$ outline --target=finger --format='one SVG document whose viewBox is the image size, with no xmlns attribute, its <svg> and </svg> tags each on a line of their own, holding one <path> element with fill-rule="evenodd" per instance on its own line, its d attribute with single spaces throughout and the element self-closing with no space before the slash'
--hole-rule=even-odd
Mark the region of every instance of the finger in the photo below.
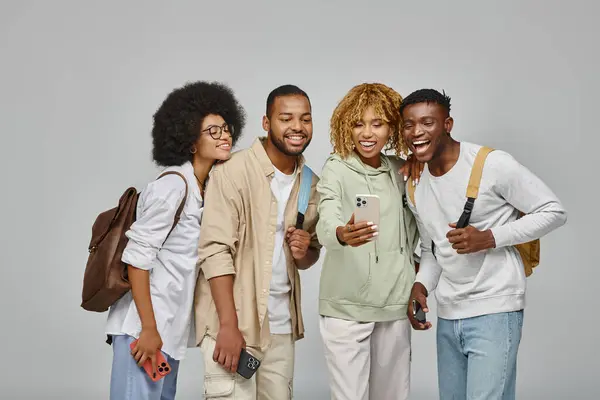
<svg viewBox="0 0 600 400">
<path fill-rule="evenodd" d="M 293 233 L 296 229 L 295 227 L 291 226 L 290 226 L 287 231 L 289 233 Z"/>
<path fill-rule="evenodd" d="M 145 352 L 143 354 L 138 361 L 138 366 L 141 367 L 142 367 L 145 362 L 149 357 Z"/>
<path fill-rule="evenodd" d="M 470 248 L 467 247 L 467 248 L 457 250 L 457 253 L 460 254 L 469 254 L 473 252 Z"/>
<path fill-rule="evenodd" d="M 451 223 L 448 225 L 452 228 L 456 228 L 457 226 L 457 224 L 455 223 Z"/>
<path fill-rule="evenodd" d="M 417 295 L 415 299 L 418 302 L 425 313 L 428 313 L 429 311 L 427 303 L 427 299 L 425 296 L 421 295 Z"/>
<path fill-rule="evenodd" d="M 239 355 L 237 356 L 234 355 L 232 358 L 231 371 L 232 372 L 236 372 L 238 367 L 239 359 Z M 241 348 L 240 351 L 241 353 Z"/>
<path fill-rule="evenodd" d="M 452 248 L 458 252 L 459 251 L 466 251 L 468 247 L 466 243 L 464 242 L 460 242 L 455 244 L 454 245 L 453 243 Z"/>
<path fill-rule="evenodd" d="M 353 247 L 357 247 L 366 244 L 376 236 L 379 234 L 376 232 L 371 234 L 362 236 L 358 238 L 354 239 L 350 242 L 347 243 Z"/>
<path fill-rule="evenodd" d="M 353 224 L 349 225 L 349 226 L 352 231 L 365 228 L 365 227 L 372 226 L 374 223 L 372 221 L 368 221 L 362 220 L 363 221 L 358 221 Z"/>
<path fill-rule="evenodd" d="M 354 224 L 355 220 L 354 212 L 351 216 L 350 220 L 349 220 L 347 225 L 351 225 Z"/>
<path fill-rule="evenodd" d="M 219 353 L 218 362 L 220 365 L 224 366 L 226 361 L 226 355 L 225 351 L 221 350 Z"/>
<path fill-rule="evenodd" d="M 214 351 L 213 354 L 213 360 L 214 362 L 218 362 L 220 353 L 220 350 L 218 346 L 216 346 Z"/>
<path fill-rule="evenodd" d="M 153 376 L 156 377 L 157 370 L 157 362 L 156 355 L 152 355 L 151 358 L 152 368 Z"/>
<path fill-rule="evenodd" d="M 455 239 L 460 238 L 463 233 L 464 233 L 464 229 L 453 229 L 455 230 L 448 231 L 446 235 L 447 238 L 450 239 Z"/>
<path fill-rule="evenodd" d="M 232 370 L 232 355 L 228 354 L 225 359 L 225 364 L 224 362 L 223 367 L 227 370 L 232 371 L 230 372 L 234 372 L 236 371 Z"/>
<path fill-rule="evenodd" d="M 354 238 L 362 236 L 376 232 L 378 232 L 378 226 L 376 225 L 371 225 L 351 232 L 349 235 L 350 238 Z"/>
<path fill-rule="evenodd" d="M 299 233 L 299 231 L 297 231 L 290 235 L 291 236 L 287 239 L 290 241 L 296 240 L 303 241 L 309 241 L 310 239 L 310 235 L 306 233 Z"/>
<path fill-rule="evenodd" d="M 294 247 L 295 248 L 299 250 L 305 250 L 308 248 L 308 244 L 306 242 L 295 240 L 289 244 L 290 248 Z"/>
<path fill-rule="evenodd" d="M 134 355 L 134 359 L 136 362 L 140 362 L 140 360 L 144 354 L 144 352 L 140 349 L 138 349 Z"/>
</svg>

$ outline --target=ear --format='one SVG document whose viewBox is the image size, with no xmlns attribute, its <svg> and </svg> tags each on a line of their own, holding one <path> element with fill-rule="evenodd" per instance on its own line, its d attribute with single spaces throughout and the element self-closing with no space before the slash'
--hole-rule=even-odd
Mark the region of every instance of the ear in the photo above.
<svg viewBox="0 0 600 400">
<path fill-rule="evenodd" d="M 270 128 L 270 122 L 267 116 L 263 116 L 262 123 L 262 127 L 265 132 L 269 132 Z"/>
<path fill-rule="evenodd" d="M 453 122 L 454 122 L 452 117 L 447 117 L 444 123 L 445 132 L 446 131 L 450 136 L 450 133 L 453 127 Z"/>
</svg>

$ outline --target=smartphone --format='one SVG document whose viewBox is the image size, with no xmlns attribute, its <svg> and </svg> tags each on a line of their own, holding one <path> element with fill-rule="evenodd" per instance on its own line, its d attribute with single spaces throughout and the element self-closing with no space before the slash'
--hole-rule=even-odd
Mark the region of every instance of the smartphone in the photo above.
<svg viewBox="0 0 600 400">
<path fill-rule="evenodd" d="M 413 300 L 413 317 L 419 322 L 424 324 L 426 321 L 426 314 L 421 307 L 420 303 L 415 300 Z"/>
<path fill-rule="evenodd" d="M 379 196 L 375 195 L 367 194 L 357 194 L 356 197 L 356 205 L 354 214 L 354 218 L 355 224 L 361 222 L 371 222 L 375 225 L 379 225 L 380 221 L 380 200 Z"/>
<path fill-rule="evenodd" d="M 171 372 L 171 367 L 168 363 L 163 354 L 161 350 L 156 353 L 157 369 L 157 373 L 153 372 L 152 367 L 152 362 L 149 358 L 144 362 L 143 367 L 146 373 L 153 382 L 157 382 L 158 381 Z M 132 342 L 130 346 L 131 350 L 133 350 L 138 341 L 137 339 Z"/>
<path fill-rule="evenodd" d="M 239 362 L 238 361 L 237 373 L 246 379 L 250 379 L 258 369 L 260 365 L 260 361 L 249 353 L 243 348 L 241 352 Z"/>
</svg>

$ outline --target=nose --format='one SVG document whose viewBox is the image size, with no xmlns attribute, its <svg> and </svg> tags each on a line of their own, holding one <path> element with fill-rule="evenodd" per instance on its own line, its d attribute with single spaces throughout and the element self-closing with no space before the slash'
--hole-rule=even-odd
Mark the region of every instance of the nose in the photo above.
<svg viewBox="0 0 600 400">
<path fill-rule="evenodd" d="M 291 127 L 293 131 L 297 132 L 301 132 L 302 130 L 302 124 L 300 120 L 298 119 L 294 119 L 292 123 L 292 127 Z"/>
<path fill-rule="evenodd" d="M 367 139 L 372 137 L 373 135 L 372 129 L 371 126 L 368 125 L 364 127 L 362 132 L 362 136 Z"/>
</svg>

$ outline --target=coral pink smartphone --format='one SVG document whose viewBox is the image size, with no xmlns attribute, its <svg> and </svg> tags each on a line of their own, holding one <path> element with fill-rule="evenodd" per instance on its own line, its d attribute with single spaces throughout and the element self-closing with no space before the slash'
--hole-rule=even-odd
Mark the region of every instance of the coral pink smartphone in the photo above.
<svg viewBox="0 0 600 400">
<path fill-rule="evenodd" d="M 153 372 L 152 367 L 152 362 L 149 358 L 144 362 L 143 367 L 150 379 L 155 382 L 158 381 L 171 372 L 171 368 L 164 356 L 161 350 L 156 354 L 157 368 L 157 373 Z M 138 341 L 137 339 L 132 342 L 130 346 L 131 350 L 133 350 Z"/>
</svg>

